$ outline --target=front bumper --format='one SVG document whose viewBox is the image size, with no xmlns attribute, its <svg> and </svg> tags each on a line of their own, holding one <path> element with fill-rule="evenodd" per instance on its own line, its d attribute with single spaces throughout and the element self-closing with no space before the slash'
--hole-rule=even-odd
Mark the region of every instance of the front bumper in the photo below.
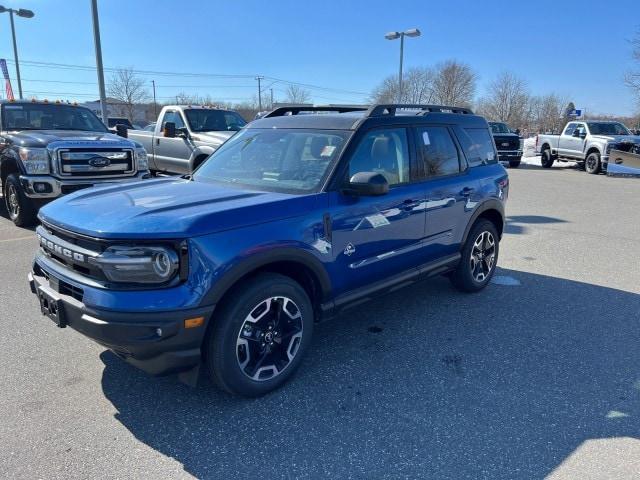
<svg viewBox="0 0 640 480">
<path fill-rule="evenodd" d="M 214 306 L 170 311 L 146 312 L 121 312 L 89 308 L 82 301 L 82 287 L 55 276 L 36 262 L 33 270 L 28 276 L 31 290 L 39 299 L 42 313 L 52 318 L 59 327 L 70 327 L 109 349 L 117 355 L 133 365 L 153 375 L 161 375 L 187 371 L 199 365 L 201 360 L 201 346 Z M 204 325 L 194 328 L 185 328 L 184 320 L 196 317 L 204 317 Z M 116 295 L 115 291 L 110 294 Z"/>
<path fill-rule="evenodd" d="M 499 161 L 504 161 L 515 160 L 516 158 L 520 159 L 523 155 L 523 151 L 521 150 L 513 150 L 505 151 L 507 150 L 501 151 L 499 149 L 498 153 L 498 157 Z"/>
<path fill-rule="evenodd" d="M 68 193 L 85 188 L 113 183 L 129 182 L 142 180 L 150 177 L 150 173 L 146 170 L 129 177 L 106 178 L 104 179 L 96 178 L 74 179 L 62 179 L 51 176 L 42 176 L 20 175 L 20 181 L 28 198 L 41 199 L 52 199 Z"/>
</svg>

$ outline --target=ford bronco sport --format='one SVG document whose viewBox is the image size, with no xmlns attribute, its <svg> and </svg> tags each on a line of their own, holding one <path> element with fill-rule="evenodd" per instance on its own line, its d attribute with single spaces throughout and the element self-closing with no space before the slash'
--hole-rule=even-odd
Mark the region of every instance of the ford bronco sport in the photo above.
<svg viewBox="0 0 640 480">
<path fill-rule="evenodd" d="M 41 226 L 36 230 L 40 245 L 30 275 L 31 290 L 39 299 L 41 311 L 60 327 L 71 326 L 152 375 L 179 372 L 183 382 L 194 383 L 203 364 L 219 387 L 238 395 L 259 396 L 279 386 L 296 370 L 311 341 L 314 323 L 385 292 L 428 276 L 446 273 L 457 288 L 472 293 L 486 287 L 495 271 L 504 221 L 504 206 L 508 193 L 508 175 L 498 160 L 487 121 L 464 108 L 392 104 L 370 106 L 282 107 L 251 123 L 222 145 L 193 175 L 96 188 L 65 196 L 40 210 Z"/>
</svg>

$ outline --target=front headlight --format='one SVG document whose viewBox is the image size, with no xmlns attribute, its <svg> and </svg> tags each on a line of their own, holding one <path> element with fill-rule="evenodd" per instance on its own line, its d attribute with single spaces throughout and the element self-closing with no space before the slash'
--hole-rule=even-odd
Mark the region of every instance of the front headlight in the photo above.
<svg viewBox="0 0 640 480">
<path fill-rule="evenodd" d="M 174 277 L 179 268 L 179 261 L 177 253 L 171 249 L 159 246 L 110 246 L 100 256 L 91 258 L 90 262 L 98 266 L 109 280 L 115 282 L 138 283 L 148 283 L 155 284 L 166 283 Z"/>
<path fill-rule="evenodd" d="M 149 169 L 148 158 L 146 150 L 143 148 L 137 148 L 135 151 L 135 158 L 138 170 L 147 170 Z"/>
<path fill-rule="evenodd" d="M 47 149 L 43 148 L 31 148 L 21 147 L 19 150 L 19 156 L 25 168 L 26 173 L 34 175 L 41 174 L 50 174 L 50 168 L 49 155 Z"/>
</svg>

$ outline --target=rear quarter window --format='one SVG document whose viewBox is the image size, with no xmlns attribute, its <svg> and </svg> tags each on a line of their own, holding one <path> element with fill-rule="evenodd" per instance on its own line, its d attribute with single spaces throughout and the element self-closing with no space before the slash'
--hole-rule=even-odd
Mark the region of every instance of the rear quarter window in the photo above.
<svg viewBox="0 0 640 480">
<path fill-rule="evenodd" d="M 482 165 L 497 163 L 497 158 L 493 138 L 487 128 L 457 128 L 455 130 L 470 167 L 474 167 Z"/>
</svg>

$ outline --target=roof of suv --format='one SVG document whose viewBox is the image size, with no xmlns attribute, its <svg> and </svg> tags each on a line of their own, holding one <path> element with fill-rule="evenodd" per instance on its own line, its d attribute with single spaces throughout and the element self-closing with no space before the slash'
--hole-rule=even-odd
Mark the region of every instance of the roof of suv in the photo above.
<svg viewBox="0 0 640 480">
<path fill-rule="evenodd" d="M 463 124 L 466 126 L 487 127 L 486 120 L 482 117 L 475 115 L 467 108 L 430 105 L 393 104 L 377 104 L 379 105 L 345 106 L 299 106 L 277 108 L 263 117 L 251 122 L 247 127 L 260 129 L 273 128 L 347 130 L 355 130 L 365 123 L 369 125 L 409 125 L 420 123 Z"/>
</svg>

